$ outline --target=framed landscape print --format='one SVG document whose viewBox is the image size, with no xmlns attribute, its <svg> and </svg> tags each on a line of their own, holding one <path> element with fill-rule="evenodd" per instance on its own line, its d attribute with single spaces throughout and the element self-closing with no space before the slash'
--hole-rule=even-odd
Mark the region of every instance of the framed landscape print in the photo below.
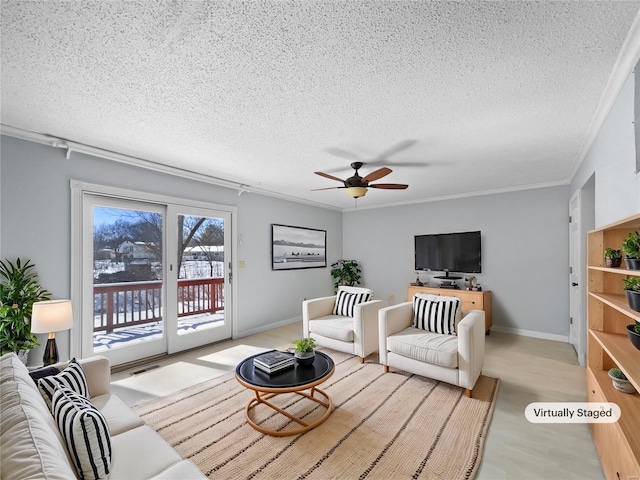
<svg viewBox="0 0 640 480">
<path fill-rule="evenodd" d="M 272 224 L 272 270 L 284 270 L 314 268 L 322 268 L 327 266 L 326 261 L 326 231 L 322 230 L 300 227 Z"/>
</svg>

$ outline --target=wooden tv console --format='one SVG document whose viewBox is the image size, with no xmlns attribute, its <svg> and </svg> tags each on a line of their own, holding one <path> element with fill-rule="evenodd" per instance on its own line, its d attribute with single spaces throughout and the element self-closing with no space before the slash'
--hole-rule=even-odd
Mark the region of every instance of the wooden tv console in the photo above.
<svg viewBox="0 0 640 480">
<path fill-rule="evenodd" d="M 462 310 L 466 311 L 471 310 L 483 310 L 485 313 L 485 328 L 486 334 L 489 334 L 492 323 L 491 291 L 473 291 L 458 289 L 454 289 L 409 285 L 407 292 L 407 301 L 412 301 L 413 297 L 416 293 L 427 293 L 440 295 L 458 297 L 462 302 Z"/>
</svg>

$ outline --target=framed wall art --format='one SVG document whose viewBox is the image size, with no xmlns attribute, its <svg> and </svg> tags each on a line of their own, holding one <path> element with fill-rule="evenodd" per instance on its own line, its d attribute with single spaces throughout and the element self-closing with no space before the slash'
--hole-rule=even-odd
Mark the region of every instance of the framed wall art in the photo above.
<svg viewBox="0 0 640 480">
<path fill-rule="evenodd" d="M 272 246 L 271 251 L 272 270 L 283 270 L 317 268 L 323 268 L 327 266 L 326 261 L 326 231 L 323 230 L 292 226 L 272 224 L 271 231 Z"/>
</svg>

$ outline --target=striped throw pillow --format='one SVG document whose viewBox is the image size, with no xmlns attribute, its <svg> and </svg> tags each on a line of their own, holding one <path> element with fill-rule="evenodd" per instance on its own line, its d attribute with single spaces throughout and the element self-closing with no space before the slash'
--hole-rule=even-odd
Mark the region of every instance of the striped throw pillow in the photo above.
<svg viewBox="0 0 640 480">
<path fill-rule="evenodd" d="M 413 301 L 414 318 L 413 327 L 441 334 L 456 335 L 456 317 L 461 315 L 461 302 L 459 298 L 433 295 L 415 295 Z"/>
<path fill-rule="evenodd" d="M 106 420 L 100 411 L 85 397 L 64 386 L 58 386 L 53 393 L 52 404 L 52 413 L 62 436 L 66 443 L 68 451 L 80 479 L 97 479 L 104 478 L 109 474 L 112 454 L 109 429 Z"/>
<path fill-rule="evenodd" d="M 372 293 L 349 293 L 343 290 L 339 290 L 333 310 L 334 315 L 353 317 L 354 315 L 354 307 L 359 304 L 372 300 Z"/>
<path fill-rule="evenodd" d="M 52 400 L 55 389 L 59 386 L 63 386 L 67 387 L 86 398 L 89 398 L 89 392 L 86 377 L 81 366 L 74 357 L 64 370 L 58 374 L 38 379 L 37 384 L 42 395 L 50 409 L 52 408 Z"/>
</svg>

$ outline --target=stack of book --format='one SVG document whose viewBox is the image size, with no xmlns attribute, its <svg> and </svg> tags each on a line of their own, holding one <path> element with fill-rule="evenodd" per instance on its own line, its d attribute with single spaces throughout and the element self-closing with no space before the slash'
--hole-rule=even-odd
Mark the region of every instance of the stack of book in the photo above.
<svg viewBox="0 0 640 480">
<path fill-rule="evenodd" d="M 254 358 L 253 363 L 255 368 L 270 374 L 281 371 L 294 366 L 294 359 L 293 355 L 284 352 L 276 351 L 270 351 L 258 356 Z"/>
</svg>

